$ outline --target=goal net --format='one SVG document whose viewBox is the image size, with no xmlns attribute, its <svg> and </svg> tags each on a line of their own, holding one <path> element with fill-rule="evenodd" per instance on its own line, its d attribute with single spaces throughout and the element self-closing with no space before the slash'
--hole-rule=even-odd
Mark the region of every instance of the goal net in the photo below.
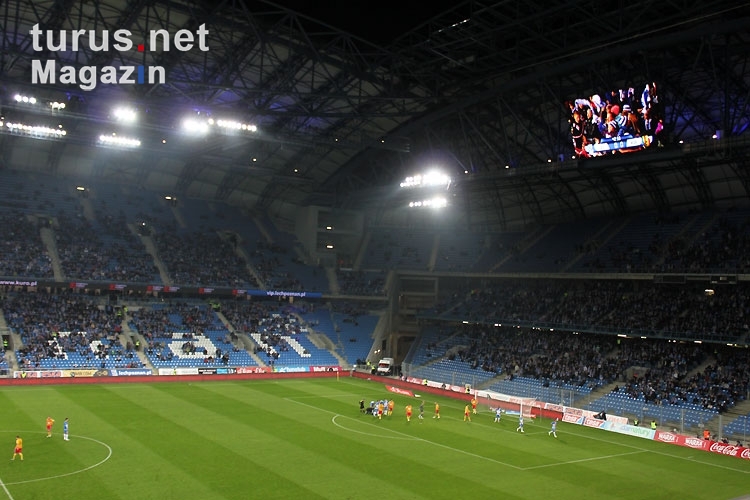
<svg viewBox="0 0 750 500">
<path fill-rule="evenodd" d="M 482 407 L 486 408 L 493 413 L 499 408 L 505 413 L 511 415 L 523 415 L 525 419 L 531 419 L 535 418 L 535 414 L 533 410 L 535 408 L 536 398 L 530 397 L 518 397 L 487 391 L 477 391 L 474 397 L 478 400 Z"/>
</svg>

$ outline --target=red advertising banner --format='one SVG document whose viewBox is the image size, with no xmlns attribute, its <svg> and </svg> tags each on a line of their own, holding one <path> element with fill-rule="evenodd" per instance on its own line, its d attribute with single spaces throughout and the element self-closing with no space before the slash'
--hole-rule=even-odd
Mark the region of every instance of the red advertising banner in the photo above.
<svg viewBox="0 0 750 500">
<path fill-rule="evenodd" d="M 606 421 L 598 419 L 587 417 L 585 417 L 583 421 L 583 425 L 589 427 L 598 428 L 602 427 L 605 423 Z"/>
<path fill-rule="evenodd" d="M 564 422 L 573 423 L 577 424 L 582 423 L 581 421 L 583 417 L 568 413 L 564 413 L 562 419 Z"/>
<path fill-rule="evenodd" d="M 244 367 L 236 367 L 236 374 L 252 374 L 271 373 L 272 371 L 271 367 L 250 366 L 246 366 L 248 367 L 242 366 Z"/>
<path fill-rule="evenodd" d="M 414 395 L 412 391 L 407 389 L 403 389 L 398 387 L 390 386 L 386 385 L 386 389 L 391 392 L 406 396 L 413 397 L 414 397 Z"/>
<path fill-rule="evenodd" d="M 311 366 L 309 367 L 309 371 L 314 373 L 325 372 L 337 372 L 341 371 L 341 367 L 339 366 L 331 365 L 333 366 Z"/>
<path fill-rule="evenodd" d="M 709 445 L 708 450 L 709 452 L 750 460 L 750 448 L 726 444 L 718 442 L 708 441 Z"/>
<path fill-rule="evenodd" d="M 697 437 L 680 435 L 676 433 L 661 431 L 657 430 L 654 439 L 658 441 L 690 448 L 697 449 L 723 455 L 750 460 L 750 448 L 701 439 Z"/>
</svg>

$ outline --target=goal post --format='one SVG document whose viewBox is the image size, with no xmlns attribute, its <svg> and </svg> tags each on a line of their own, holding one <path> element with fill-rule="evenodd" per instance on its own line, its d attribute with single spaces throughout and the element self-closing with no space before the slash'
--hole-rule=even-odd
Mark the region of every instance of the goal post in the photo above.
<svg viewBox="0 0 750 500">
<path fill-rule="evenodd" d="M 532 397 L 516 397 L 490 391 L 475 391 L 474 396 L 478 400 L 478 405 L 493 413 L 499 408 L 505 413 L 511 415 L 523 415 L 525 419 L 533 419 L 535 416 L 533 409 L 537 400 Z"/>
<path fill-rule="evenodd" d="M 533 419 L 534 417 L 532 410 L 536 401 L 536 398 L 521 398 L 524 400 L 519 403 L 519 414 L 522 415 L 526 419 Z"/>
</svg>

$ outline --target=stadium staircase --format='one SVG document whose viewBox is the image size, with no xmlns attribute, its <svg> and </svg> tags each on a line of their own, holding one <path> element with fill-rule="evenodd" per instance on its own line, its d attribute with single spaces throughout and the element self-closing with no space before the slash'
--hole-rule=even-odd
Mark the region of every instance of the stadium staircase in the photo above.
<svg viewBox="0 0 750 500">
<path fill-rule="evenodd" d="M 434 271 L 436 264 L 440 247 L 441 239 L 441 234 L 437 232 L 434 236 L 432 248 L 428 262 L 427 267 L 429 271 Z"/>
<path fill-rule="evenodd" d="M 86 198 L 79 198 L 84 216 L 88 221 L 92 222 L 96 221 L 96 217 L 95 212 L 91 203 L 90 199 Z"/>
<path fill-rule="evenodd" d="M 616 222 L 615 220 L 610 220 L 605 224 L 588 240 L 584 244 L 584 248 L 588 246 L 589 243 L 597 242 Z M 585 251 L 580 253 L 568 262 L 561 270 L 561 272 L 567 272 L 579 262 L 583 258 L 588 254 Z M 603 242 L 598 244 L 598 248 L 608 241 L 624 227 L 625 223 L 622 223 L 603 240 Z"/>
<path fill-rule="evenodd" d="M 367 230 L 364 235 L 360 244 L 353 266 L 353 270 L 358 270 L 362 269 L 362 262 L 367 252 L 368 247 L 373 233 L 369 230 Z"/>
<path fill-rule="evenodd" d="M 495 272 L 510 260 L 518 257 L 532 247 L 555 228 L 552 226 L 548 226 L 531 232 L 523 241 L 519 242 L 517 253 L 513 252 L 508 253 L 504 258 L 492 266 L 489 272 Z"/>
<path fill-rule="evenodd" d="M 14 333 L 8 326 L 4 316 L 4 313 L 0 312 L 0 334 L 3 336 L 10 336 L 10 341 L 7 352 L 5 350 L 5 359 L 11 372 L 19 368 L 15 352 L 18 349 L 22 346 L 22 341 L 20 335 Z"/>
<path fill-rule="evenodd" d="M 293 314 L 301 325 L 305 325 L 307 329 L 307 337 L 316 348 L 326 350 L 336 358 L 341 366 L 348 370 L 350 363 L 339 353 L 339 349 L 343 351 L 343 344 L 340 338 L 338 340 L 338 345 L 326 334 L 317 332 L 298 314 Z"/>
<path fill-rule="evenodd" d="M 236 234 L 238 243 L 235 248 L 235 252 L 246 264 L 246 269 L 253 277 L 258 284 L 259 288 L 263 290 L 267 289 L 266 285 L 257 272 L 243 244 L 240 236 L 235 233 L 230 234 Z M 226 233 L 221 233 L 220 237 L 225 240 L 230 236 Z"/>
<path fill-rule="evenodd" d="M 232 346 L 245 350 L 256 362 L 260 366 L 267 366 L 255 352 L 255 348 L 257 345 L 248 335 L 238 334 L 237 335 L 240 345 L 237 345 L 237 342 L 233 341 Z M 221 311 L 215 310 L 216 315 L 229 332 L 233 332 L 237 333 L 235 328 Z"/>
<path fill-rule="evenodd" d="M 617 379 L 615 382 L 599 387 L 593 390 L 588 394 L 579 397 L 575 399 L 573 406 L 580 408 L 587 408 L 588 404 L 612 392 L 615 386 L 619 386 L 622 387 L 626 382 Z M 697 367 L 687 373 L 683 378 L 686 379 L 701 372 L 709 365 L 715 362 L 715 359 L 710 358 Z M 631 366 L 627 368 L 627 379 L 631 379 L 633 370 L 637 370 L 642 373 L 648 370 L 648 368 Z M 616 355 L 616 351 L 610 354 L 610 357 Z"/>
<path fill-rule="evenodd" d="M 155 368 L 148 358 L 145 352 L 148 343 L 144 337 L 130 328 L 129 323 L 132 319 L 129 314 L 124 314 L 121 323 L 122 331 L 119 340 L 123 346 L 127 346 L 129 342 L 135 344 L 136 339 L 140 344 L 141 348 L 136 350 L 136 354 L 140 362 L 148 369 L 155 370 Z"/>
<path fill-rule="evenodd" d="M 320 349 L 325 349 L 337 359 L 340 365 L 346 369 L 349 367 L 349 362 L 339 354 L 337 346 L 334 343 L 327 335 L 316 332 L 309 327 L 307 336 L 314 346 Z"/>
<path fill-rule="evenodd" d="M 189 227 L 189 226 L 186 221 L 185 218 L 179 208 L 175 206 L 171 206 L 170 208 L 175 219 L 179 227 L 184 229 L 185 228 Z"/>
<path fill-rule="evenodd" d="M 244 350 L 248 352 L 251 357 L 255 360 L 258 366 L 265 367 L 268 365 L 254 352 L 257 345 L 250 337 L 247 333 L 242 333 L 237 335 Z"/>
<path fill-rule="evenodd" d="M 40 231 L 40 235 L 50 258 L 55 280 L 59 282 L 65 281 L 65 279 L 57 249 L 57 246 L 54 233 L 52 229 L 44 226 Z"/>
<path fill-rule="evenodd" d="M 604 385 L 592 390 L 589 394 L 581 395 L 574 400 L 572 406 L 579 408 L 584 408 L 592 401 L 594 401 L 610 393 L 616 386 L 624 384 L 622 381 L 616 381 L 609 384 Z"/>
<path fill-rule="evenodd" d="M 701 216 L 701 212 L 698 212 L 691 218 L 673 238 L 685 237 L 685 246 L 692 246 L 701 235 L 708 233 L 711 228 L 715 226 L 721 215 L 718 211 L 710 221 L 688 234 L 691 228 Z M 667 245 L 664 245 L 664 248 L 661 254 L 659 255 L 655 265 L 660 266 L 663 264 L 667 256 Z"/>
<path fill-rule="evenodd" d="M 159 256 L 155 245 L 151 237 L 140 234 L 134 224 L 128 222 L 127 226 L 130 231 L 141 240 L 148 254 L 152 256 L 154 263 L 158 270 L 162 281 L 164 285 L 170 285 L 172 284 L 165 266 Z"/>
<path fill-rule="evenodd" d="M 330 267 L 325 268 L 327 280 L 329 285 L 329 289 L 332 295 L 340 295 L 341 291 L 338 281 L 335 268 Z"/>
<path fill-rule="evenodd" d="M 750 415 L 750 399 L 742 401 L 730 408 L 728 412 L 721 414 L 721 416 L 717 416 L 705 423 L 706 427 L 712 430 L 719 430 L 722 423 L 725 427 L 732 421 L 745 415 Z"/>
<path fill-rule="evenodd" d="M 253 217 L 252 219 L 255 225 L 256 226 L 266 242 L 270 244 L 274 243 L 274 239 L 259 218 Z"/>
</svg>

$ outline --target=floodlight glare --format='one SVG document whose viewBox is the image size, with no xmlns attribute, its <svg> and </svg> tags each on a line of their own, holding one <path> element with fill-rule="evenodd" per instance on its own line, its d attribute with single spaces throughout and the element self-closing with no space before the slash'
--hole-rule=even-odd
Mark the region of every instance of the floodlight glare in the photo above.
<svg viewBox="0 0 750 500">
<path fill-rule="evenodd" d="M 433 208 L 437 209 L 446 207 L 448 203 L 446 198 L 442 197 L 432 197 L 434 198 L 418 201 L 412 201 L 407 205 L 411 208 Z"/>
<path fill-rule="evenodd" d="M 113 115 L 115 118 L 117 120 L 124 123 L 132 123 L 136 120 L 137 116 L 136 111 L 130 108 L 122 107 L 118 107 L 113 111 Z"/>
<path fill-rule="evenodd" d="M 215 121 L 211 118 L 208 123 L 211 125 L 215 125 L 221 129 L 232 130 L 239 130 L 253 132 L 257 132 L 257 126 L 251 124 L 243 123 L 233 120 L 229 120 L 219 119 Z"/>
<path fill-rule="evenodd" d="M 400 187 L 405 188 L 418 188 L 441 187 L 450 188 L 451 178 L 447 175 L 439 171 L 433 170 L 425 173 L 407 177 L 400 183 Z"/>
<path fill-rule="evenodd" d="M 56 129 L 45 126 L 34 126 L 13 122 L 8 122 L 4 124 L 11 133 L 19 133 L 34 138 L 57 138 L 59 139 L 66 136 L 67 132 L 63 129 L 61 125 Z"/>
<path fill-rule="evenodd" d="M 31 97 L 24 95 L 19 94 L 15 94 L 14 96 L 14 100 L 19 103 L 32 104 L 36 104 L 37 100 L 35 97 Z"/>
<path fill-rule="evenodd" d="M 187 118 L 182 121 L 182 127 L 185 132 L 195 135 L 203 135 L 209 133 L 209 127 L 208 123 L 204 120 L 199 119 L 190 117 L 192 118 Z"/>
<path fill-rule="evenodd" d="M 104 145 L 111 146 L 131 148 L 140 147 L 141 143 L 139 139 L 123 137 L 119 137 L 113 134 L 114 135 L 99 135 L 99 142 Z"/>
</svg>

